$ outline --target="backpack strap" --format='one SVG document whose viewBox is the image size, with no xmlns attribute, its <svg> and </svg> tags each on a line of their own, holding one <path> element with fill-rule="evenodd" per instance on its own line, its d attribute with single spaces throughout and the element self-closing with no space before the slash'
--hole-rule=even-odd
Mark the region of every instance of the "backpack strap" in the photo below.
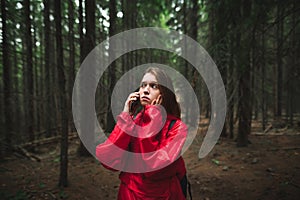
<svg viewBox="0 0 300 200">
<path fill-rule="evenodd" d="M 190 195 L 190 200 L 192 200 L 192 197 L 191 186 L 190 182 L 187 180 L 188 191 L 189 197 Z"/>
<path fill-rule="evenodd" d="M 169 130 L 173 127 L 176 122 L 176 120 L 174 118 L 172 121 L 171 119 L 170 125 L 169 123 L 167 134 L 165 135 L 169 136 L 168 135 Z"/>
<path fill-rule="evenodd" d="M 187 198 L 188 194 L 190 198 L 190 200 L 192 200 L 191 184 L 190 183 L 187 177 L 187 174 L 185 174 L 183 178 L 180 181 L 181 188 L 183 193 L 186 198 Z"/>
<path fill-rule="evenodd" d="M 173 127 L 176 121 L 175 119 L 171 121 L 168 128 L 168 131 Z"/>
</svg>

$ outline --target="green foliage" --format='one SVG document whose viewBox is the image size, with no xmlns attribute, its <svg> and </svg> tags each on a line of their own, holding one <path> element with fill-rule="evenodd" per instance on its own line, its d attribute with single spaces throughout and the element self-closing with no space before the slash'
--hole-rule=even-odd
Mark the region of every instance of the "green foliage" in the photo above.
<svg viewBox="0 0 300 200">
<path fill-rule="evenodd" d="M 157 26 L 162 27 L 166 27 L 165 22 L 168 19 L 170 11 L 170 1 L 162 1 L 158 0 L 148 1 L 143 1 L 139 0 L 137 5 L 138 15 L 137 21 L 138 25 L 138 27 Z"/>
<path fill-rule="evenodd" d="M 215 159 L 210 160 L 213 162 L 211 163 L 215 163 L 214 164 L 219 166 L 221 164 L 219 160 Z"/>
</svg>

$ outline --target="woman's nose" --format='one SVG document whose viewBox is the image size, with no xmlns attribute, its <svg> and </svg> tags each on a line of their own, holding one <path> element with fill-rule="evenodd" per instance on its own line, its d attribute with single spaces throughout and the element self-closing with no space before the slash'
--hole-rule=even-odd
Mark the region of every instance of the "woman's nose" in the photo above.
<svg viewBox="0 0 300 200">
<path fill-rule="evenodd" d="M 147 85 L 147 86 L 143 88 L 143 92 L 146 94 L 149 94 L 149 85 Z"/>
</svg>

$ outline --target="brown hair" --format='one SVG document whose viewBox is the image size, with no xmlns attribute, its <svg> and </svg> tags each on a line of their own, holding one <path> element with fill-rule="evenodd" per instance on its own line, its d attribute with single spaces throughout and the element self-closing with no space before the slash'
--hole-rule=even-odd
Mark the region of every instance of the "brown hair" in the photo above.
<svg viewBox="0 0 300 200">
<path fill-rule="evenodd" d="M 180 118 L 181 112 L 179 103 L 177 102 L 175 93 L 174 88 L 172 82 L 170 78 L 166 73 L 165 71 L 159 68 L 155 67 L 151 67 L 146 70 L 145 74 L 148 73 L 150 73 L 155 76 L 157 80 L 159 85 L 159 89 L 161 93 L 162 98 L 162 102 L 161 105 L 165 108 L 167 113 L 179 118 Z"/>
</svg>

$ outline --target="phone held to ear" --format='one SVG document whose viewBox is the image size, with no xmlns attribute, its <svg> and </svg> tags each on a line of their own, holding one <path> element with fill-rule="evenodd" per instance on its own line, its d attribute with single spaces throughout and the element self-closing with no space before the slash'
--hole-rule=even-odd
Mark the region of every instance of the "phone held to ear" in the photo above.
<svg viewBox="0 0 300 200">
<path fill-rule="evenodd" d="M 140 104 L 141 106 L 140 102 L 140 98 L 138 96 L 137 100 L 131 102 L 130 105 L 129 111 L 132 113 L 134 113 L 139 106 Z M 139 90 L 139 88 L 134 91 L 134 92 L 138 92 Z"/>
<path fill-rule="evenodd" d="M 130 107 L 130 112 L 134 112 L 139 105 L 140 103 L 140 98 L 137 98 L 137 100 L 131 102 Z"/>
</svg>

